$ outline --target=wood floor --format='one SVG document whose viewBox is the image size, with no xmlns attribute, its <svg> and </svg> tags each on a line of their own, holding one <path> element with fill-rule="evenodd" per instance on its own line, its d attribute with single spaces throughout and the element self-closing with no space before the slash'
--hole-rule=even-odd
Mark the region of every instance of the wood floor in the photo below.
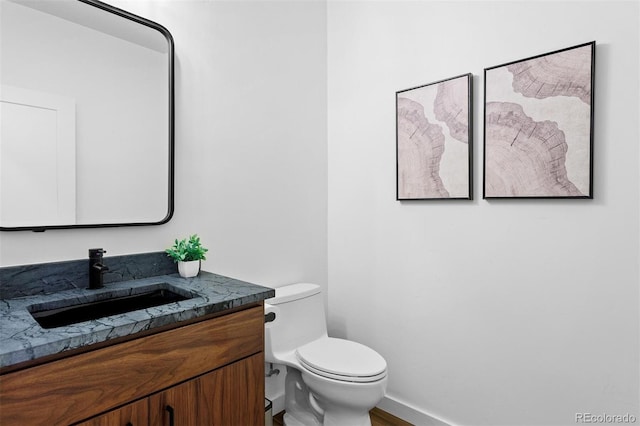
<svg viewBox="0 0 640 426">
<path fill-rule="evenodd" d="M 413 426 L 412 424 L 401 419 L 387 412 L 375 407 L 370 411 L 370 415 L 372 426 Z"/>
<path fill-rule="evenodd" d="M 370 411 L 370 415 L 372 426 L 413 426 L 412 424 L 407 422 L 384 411 L 376 407 Z M 282 426 L 285 424 L 283 422 L 284 410 L 273 417 L 273 422 L 274 426 Z"/>
</svg>

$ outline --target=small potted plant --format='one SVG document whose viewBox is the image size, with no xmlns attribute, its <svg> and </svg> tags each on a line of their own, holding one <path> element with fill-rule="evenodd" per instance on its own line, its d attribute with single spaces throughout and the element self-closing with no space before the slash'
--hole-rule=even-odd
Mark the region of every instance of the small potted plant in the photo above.
<svg viewBox="0 0 640 426">
<path fill-rule="evenodd" d="M 206 260 L 205 253 L 209 250 L 203 247 L 198 236 L 195 234 L 186 239 L 187 238 L 180 240 L 176 239 L 173 246 L 164 250 L 178 265 L 178 270 L 181 277 L 188 278 L 197 276 L 200 270 L 201 260 Z"/>
</svg>

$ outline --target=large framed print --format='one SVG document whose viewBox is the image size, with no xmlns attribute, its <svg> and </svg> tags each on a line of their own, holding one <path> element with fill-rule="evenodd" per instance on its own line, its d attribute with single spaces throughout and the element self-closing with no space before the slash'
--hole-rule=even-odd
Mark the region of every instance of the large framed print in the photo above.
<svg viewBox="0 0 640 426">
<path fill-rule="evenodd" d="M 485 69 L 484 114 L 484 198 L 593 198 L 593 125 L 595 41 Z"/>
<path fill-rule="evenodd" d="M 472 132 L 472 73 L 459 76 L 396 92 L 396 200 L 407 200 L 473 199 L 472 172 L 473 143 Z"/>
</svg>

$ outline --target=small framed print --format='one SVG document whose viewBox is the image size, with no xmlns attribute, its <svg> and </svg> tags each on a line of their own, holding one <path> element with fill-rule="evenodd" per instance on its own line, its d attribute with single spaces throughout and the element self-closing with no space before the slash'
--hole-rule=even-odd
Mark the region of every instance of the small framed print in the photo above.
<svg viewBox="0 0 640 426">
<path fill-rule="evenodd" d="M 473 139 L 472 134 L 472 74 L 469 73 L 417 87 L 396 92 L 396 200 L 414 200 L 473 199 L 472 174 Z"/>
<path fill-rule="evenodd" d="M 595 42 L 591 42 L 485 69 L 484 116 L 484 198 L 593 198 L 593 121 Z"/>
</svg>

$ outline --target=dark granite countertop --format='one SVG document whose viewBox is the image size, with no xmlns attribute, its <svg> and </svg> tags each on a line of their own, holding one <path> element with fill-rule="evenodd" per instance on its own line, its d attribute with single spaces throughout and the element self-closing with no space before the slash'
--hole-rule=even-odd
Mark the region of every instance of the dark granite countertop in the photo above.
<svg viewBox="0 0 640 426">
<path fill-rule="evenodd" d="M 47 294 L 35 294 L 12 298 L 0 299 L 0 367 L 6 367 L 121 337 L 238 307 L 272 297 L 276 294 L 272 289 L 207 272 L 201 272 L 198 277 L 185 279 L 176 274 L 160 275 L 114 282 L 105 285 L 104 289 L 92 290 L 84 288 L 71 288 Z M 87 301 L 87 297 L 95 298 L 98 294 L 105 297 L 118 296 L 132 292 L 140 292 L 146 287 L 157 285 L 174 287 L 182 293 L 189 294 L 193 298 L 165 305 L 107 317 L 67 326 L 45 329 L 41 327 L 31 315 L 29 311 L 35 305 L 59 303 L 63 305 L 69 305 L 68 301 L 73 300 L 79 303 Z"/>
</svg>

